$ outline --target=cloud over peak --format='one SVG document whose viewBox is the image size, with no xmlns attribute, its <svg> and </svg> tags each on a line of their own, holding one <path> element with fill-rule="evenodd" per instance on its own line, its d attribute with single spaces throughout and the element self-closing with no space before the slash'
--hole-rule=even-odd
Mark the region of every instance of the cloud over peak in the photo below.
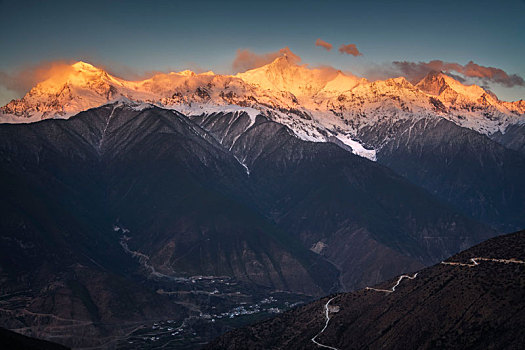
<svg viewBox="0 0 525 350">
<path fill-rule="evenodd" d="M 55 61 L 48 61 L 33 65 L 27 65 L 11 73 L 0 71 L 0 85 L 9 90 L 14 91 L 19 94 L 23 94 L 27 92 L 38 83 L 52 77 L 60 76 L 69 74 L 74 69 L 70 66 L 72 62 L 64 60 L 59 60 Z"/>
<path fill-rule="evenodd" d="M 403 75 L 409 80 L 415 82 L 420 80 L 431 71 L 441 71 L 448 74 L 461 81 L 465 81 L 467 77 L 481 80 L 484 84 L 495 83 L 508 87 L 521 86 L 525 86 L 525 80 L 517 74 L 509 74 L 500 68 L 484 66 L 477 64 L 470 60 L 465 66 L 458 63 L 446 62 L 439 60 L 433 60 L 428 62 L 395 61 L 392 63 L 394 71 Z"/>
<path fill-rule="evenodd" d="M 292 62 L 297 63 L 301 61 L 300 57 L 292 52 L 289 47 L 285 47 L 277 51 L 268 53 L 260 54 L 255 53 L 248 49 L 238 49 L 234 60 L 232 64 L 232 68 L 234 72 L 243 72 L 252 69 L 257 68 L 272 62 L 277 58 L 286 55 Z"/>
</svg>

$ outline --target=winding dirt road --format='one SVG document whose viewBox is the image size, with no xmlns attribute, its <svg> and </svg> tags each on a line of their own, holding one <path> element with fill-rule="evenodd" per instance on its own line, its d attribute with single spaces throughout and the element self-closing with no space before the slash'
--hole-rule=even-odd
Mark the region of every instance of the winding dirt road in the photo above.
<svg viewBox="0 0 525 350">
<path fill-rule="evenodd" d="M 317 345 L 321 347 L 330 349 L 335 350 L 340 350 L 337 348 L 322 344 L 316 341 L 316 339 L 319 335 L 323 333 L 327 327 L 330 320 L 329 311 L 329 306 L 330 302 L 336 298 L 337 298 L 337 296 L 328 300 L 328 301 L 325 305 L 325 316 L 326 320 L 325 325 L 320 332 L 315 335 L 311 340 L 313 342 Z"/>
<path fill-rule="evenodd" d="M 525 264 L 525 261 L 514 259 L 485 258 L 483 257 L 476 257 L 470 259 L 470 263 L 450 262 L 442 261 L 441 264 L 446 265 L 459 266 L 474 267 L 480 265 L 480 262 L 484 261 L 487 262 L 493 262 L 509 264 Z M 321 347 L 336 350 L 340 349 L 320 343 L 315 339 L 324 332 L 328 326 L 330 320 L 329 309 L 329 305 L 337 296 L 330 299 L 325 305 L 325 315 L 326 321 L 324 326 L 319 333 L 316 334 L 311 340 L 312 342 Z M 379 292 L 389 293 L 393 293 L 399 285 L 404 278 L 412 280 L 417 277 L 418 273 L 416 273 L 412 276 L 408 275 L 401 275 L 398 279 L 394 286 L 390 289 L 377 289 L 379 288 L 366 287 L 365 290 L 371 290 Z"/>
<path fill-rule="evenodd" d="M 416 278 L 417 277 L 417 273 L 416 272 L 413 276 L 405 275 L 400 276 L 395 285 L 390 289 L 379 289 L 370 287 L 366 287 L 365 290 L 371 290 L 379 292 L 392 293 L 394 292 L 396 287 L 399 286 L 400 282 L 405 278 L 412 280 Z"/>
<path fill-rule="evenodd" d="M 472 263 L 449 262 L 444 261 L 440 263 L 445 265 L 460 266 L 464 266 L 471 267 L 478 266 L 480 261 L 496 262 L 501 263 L 509 264 L 512 263 L 521 264 L 525 264 L 525 261 L 523 261 L 515 259 L 506 259 L 490 258 L 477 257 L 469 259 Z"/>
</svg>

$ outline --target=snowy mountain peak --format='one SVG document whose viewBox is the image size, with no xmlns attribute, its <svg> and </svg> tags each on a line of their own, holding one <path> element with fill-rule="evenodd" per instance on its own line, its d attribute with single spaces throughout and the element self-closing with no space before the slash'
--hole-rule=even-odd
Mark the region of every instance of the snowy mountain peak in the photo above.
<svg viewBox="0 0 525 350">
<path fill-rule="evenodd" d="M 360 145 L 359 131 L 381 123 L 393 123 L 399 120 L 415 121 L 422 117 L 445 118 L 459 125 L 489 135 L 499 132 L 504 133 L 508 125 L 525 123 L 525 101 L 507 102 L 498 100 L 496 96 L 476 85 L 466 85 L 441 72 L 431 72 L 415 86 L 402 77 L 372 82 L 328 67 L 312 68 L 298 63 L 296 58 L 283 55 L 266 65 L 234 75 L 217 75 L 211 72 L 197 74 L 189 70 L 167 73 L 160 73 L 141 81 L 129 81 L 112 76 L 102 69 L 81 61 L 56 71 L 54 75 L 38 84 L 21 99 L 12 101 L 0 109 L 0 121 L 9 123 L 32 122 L 49 118 L 66 118 L 85 110 L 103 105 L 116 100 L 137 103 L 133 107 L 154 105 L 196 115 L 245 110 L 253 119 L 259 113 L 287 126 L 300 138 L 311 141 L 322 142 L 336 139 L 350 147 L 356 153 L 375 160 L 375 151 Z"/>
<path fill-rule="evenodd" d="M 337 77 L 338 74 L 342 74 L 334 69 L 320 68 L 310 68 L 306 65 L 299 65 L 292 59 L 285 55 L 283 55 L 267 65 L 238 74 L 235 76 L 246 82 L 265 90 L 284 92 L 288 92 L 298 97 L 305 97 L 310 98 L 323 89 L 329 81 Z M 353 87 L 349 85 L 348 89 Z"/>
<path fill-rule="evenodd" d="M 429 94 L 437 96 L 441 96 L 446 99 L 455 98 L 460 98 L 465 101 L 478 102 L 481 97 L 485 95 L 490 97 L 491 100 L 498 100 L 494 94 L 486 91 L 478 85 L 466 85 L 446 74 L 441 72 L 432 71 L 416 85 L 421 90 Z"/>
<path fill-rule="evenodd" d="M 186 70 L 176 73 L 177 74 L 184 75 L 182 76 L 192 77 L 196 76 L 196 73 L 190 70 Z"/>
<path fill-rule="evenodd" d="M 346 75 L 340 71 L 337 71 L 337 75 L 331 80 L 327 82 L 322 91 L 328 93 L 340 93 L 351 90 L 355 87 L 360 84 L 367 84 L 368 80 L 364 78 L 360 78 L 352 75 Z"/>
<path fill-rule="evenodd" d="M 12 101 L 0 109 L 0 121 L 7 122 L 15 122 L 19 119 L 23 122 L 30 122 L 48 118 L 67 117 L 83 110 L 102 105 L 115 97 L 116 91 L 115 86 L 120 84 L 121 80 L 111 76 L 103 70 L 85 62 L 80 61 L 68 66 L 61 66 L 54 69 L 52 75 L 32 88 L 22 99 Z"/>
<path fill-rule="evenodd" d="M 96 67 L 88 63 L 81 61 L 79 61 L 71 65 L 71 67 L 78 71 L 98 72 L 102 71 L 102 69 Z"/>
<path fill-rule="evenodd" d="M 441 72 L 435 71 L 431 71 L 419 82 L 416 85 L 419 89 L 429 94 L 439 96 L 448 86 L 445 79 L 445 75 Z"/>
<path fill-rule="evenodd" d="M 77 88 L 82 87 L 90 89 L 96 88 L 96 86 L 113 80 L 117 82 L 117 79 L 112 77 L 103 70 L 85 62 L 80 61 L 69 66 L 57 68 L 52 76 L 38 84 L 29 92 L 28 96 L 42 96 L 48 94 L 58 94 L 65 89 L 70 88 Z"/>
<path fill-rule="evenodd" d="M 295 66 L 296 64 L 294 59 L 290 56 L 285 53 L 282 54 L 282 55 L 278 57 L 272 62 L 268 65 L 273 65 L 273 66 L 277 65 L 284 66 L 290 65 Z"/>
</svg>

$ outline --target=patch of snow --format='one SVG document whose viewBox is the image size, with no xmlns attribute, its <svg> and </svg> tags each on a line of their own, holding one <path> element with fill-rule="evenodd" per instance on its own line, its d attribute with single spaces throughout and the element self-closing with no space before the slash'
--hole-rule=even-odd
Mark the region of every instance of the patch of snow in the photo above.
<svg viewBox="0 0 525 350">
<path fill-rule="evenodd" d="M 150 109 L 154 107 L 155 106 L 149 103 L 142 103 L 134 106 L 131 106 L 132 109 L 136 111 L 142 111 L 148 109 Z"/>
<path fill-rule="evenodd" d="M 366 149 L 362 144 L 357 141 L 352 139 L 349 135 L 338 135 L 335 137 L 348 146 L 352 148 L 352 153 L 368 159 L 373 161 L 377 161 L 376 154 L 376 150 L 372 149 L 373 150 Z"/>
<path fill-rule="evenodd" d="M 312 251 L 317 254 L 320 254 L 327 246 L 327 244 L 321 241 L 319 241 L 313 245 L 310 249 Z"/>
<path fill-rule="evenodd" d="M 250 170 L 246 164 L 242 161 L 237 158 L 238 157 L 234 155 L 234 157 L 238 162 L 238 163 L 244 167 L 246 172 L 249 177 L 250 174 Z"/>
<path fill-rule="evenodd" d="M 180 113 L 186 115 L 201 115 L 203 114 L 208 115 L 216 113 L 236 113 L 245 112 L 250 118 L 251 122 L 249 126 L 250 127 L 254 124 L 257 116 L 262 113 L 259 110 L 251 107 L 244 107 L 236 105 L 222 105 L 210 103 L 192 103 L 188 104 L 168 105 L 163 107 L 175 110 Z"/>
<path fill-rule="evenodd" d="M 10 114 L 0 114 L 1 118 L 0 119 L 0 124 L 4 123 L 7 124 L 26 124 L 38 122 L 43 120 L 46 118 L 43 118 L 43 113 L 35 113 L 28 117 L 21 117 L 16 115 Z M 66 115 L 64 119 L 68 119 L 66 118 L 70 115 Z M 58 119 L 60 118 L 55 118 Z"/>
</svg>

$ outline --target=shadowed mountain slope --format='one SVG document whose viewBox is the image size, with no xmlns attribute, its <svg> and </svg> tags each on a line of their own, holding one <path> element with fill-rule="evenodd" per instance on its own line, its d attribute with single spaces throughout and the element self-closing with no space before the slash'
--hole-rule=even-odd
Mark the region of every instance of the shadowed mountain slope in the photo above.
<svg viewBox="0 0 525 350">
<path fill-rule="evenodd" d="M 317 342 L 332 349 L 372 349 L 389 348 L 418 349 L 442 348 L 453 349 L 520 349 L 525 341 L 523 330 L 525 319 L 524 291 L 525 277 L 525 231 L 491 239 L 453 256 L 445 262 L 422 270 L 408 278 L 391 280 L 380 284 L 373 289 L 365 289 L 352 293 L 334 295 L 285 313 L 267 321 L 227 333 L 210 344 L 209 349 L 315 349 L 322 348 L 310 340 L 314 337 Z"/>
<path fill-rule="evenodd" d="M 113 341 L 139 322 L 161 319 L 183 320 L 191 313 L 186 303 L 172 301 L 151 279 L 184 280 L 200 276 L 228 276 L 256 288 L 297 293 L 307 296 L 320 296 L 379 282 L 402 272 L 420 268 L 495 234 L 491 229 L 463 216 L 425 191 L 381 165 L 355 155 L 332 143 L 318 143 L 301 140 L 286 127 L 261 115 L 255 117 L 246 113 L 218 113 L 211 117 L 189 117 L 177 112 L 156 107 L 118 102 L 83 112 L 67 120 L 49 120 L 26 125 L 0 125 L 0 208 L 3 214 L 1 219 L 0 274 L 5 301 L 0 308 L 1 326 L 18 330 L 23 329 L 35 336 L 60 338 L 69 346 L 96 346 Z M 66 324 L 79 330 L 60 333 Z"/>
<path fill-rule="evenodd" d="M 345 288 L 351 289 L 380 281 L 394 276 L 396 271 L 410 271 L 435 262 L 491 236 L 490 230 L 472 220 L 467 219 L 423 190 L 415 186 L 383 166 L 353 154 L 332 143 L 317 143 L 303 141 L 294 136 L 287 127 L 259 116 L 251 124 L 247 115 L 217 114 L 193 118 L 227 148 L 248 168 L 250 180 L 257 195 L 257 204 L 263 212 L 285 230 L 301 240 L 305 246 L 324 256 L 342 271 L 340 281 Z"/>
<path fill-rule="evenodd" d="M 394 123 L 384 122 L 361 130 L 361 139 L 378 148 L 377 157 L 378 162 L 385 165 L 450 204 L 465 214 L 505 232 L 513 231 L 525 227 L 525 185 L 522 179 L 525 172 L 525 157 L 513 150 L 508 149 L 486 136 L 455 124 L 447 120 L 429 117 L 416 120 L 399 121 Z"/>
</svg>

